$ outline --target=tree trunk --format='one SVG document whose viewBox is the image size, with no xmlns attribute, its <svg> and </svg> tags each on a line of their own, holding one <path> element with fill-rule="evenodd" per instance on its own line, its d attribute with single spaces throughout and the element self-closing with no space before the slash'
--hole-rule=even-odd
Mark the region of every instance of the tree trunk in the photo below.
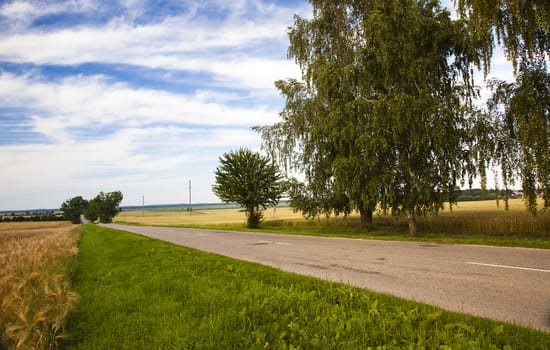
<svg viewBox="0 0 550 350">
<path fill-rule="evenodd" d="M 250 228 L 255 228 L 254 225 L 254 208 L 252 207 L 247 207 L 246 211 L 247 223 L 247 227 Z"/>
<path fill-rule="evenodd" d="M 372 224 L 373 220 L 373 214 L 372 210 L 367 210 L 363 208 L 359 208 L 360 216 L 360 224 L 362 228 L 366 228 L 370 226 Z"/>
<path fill-rule="evenodd" d="M 414 198 L 414 193 L 413 188 L 415 188 L 414 181 L 416 177 L 416 173 L 412 167 L 413 161 L 413 153 L 410 144 L 407 151 L 408 157 L 408 162 L 409 177 L 408 181 L 409 187 L 408 192 L 410 197 Z M 408 222 L 409 236 L 414 238 L 417 234 L 417 227 L 415 213 L 414 208 L 414 204 L 409 204 L 413 207 L 410 207 L 408 213 Z M 406 201 L 409 202 L 409 200 Z M 414 199 L 413 202 L 414 203 Z"/>
<path fill-rule="evenodd" d="M 263 218 L 263 214 L 260 210 L 259 208 L 253 206 L 248 208 L 247 209 L 247 227 L 250 228 L 258 228 Z"/>
<path fill-rule="evenodd" d="M 416 219 L 414 211 L 414 209 L 410 210 L 409 209 L 408 218 L 408 222 L 409 236 L 415 238 L 417 234 L 417 226 Z"/>
</svg>

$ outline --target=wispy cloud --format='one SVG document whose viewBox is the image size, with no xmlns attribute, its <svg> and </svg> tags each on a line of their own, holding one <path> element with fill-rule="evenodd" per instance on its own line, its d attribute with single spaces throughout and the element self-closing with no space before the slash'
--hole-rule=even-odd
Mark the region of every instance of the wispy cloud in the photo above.
<svg viewBox="0 0 550 350">
<path fill-rule="evenodd" d="M 32 25 L 35 20 L 45 16 L 63 13 L 83 13 L 97 10 L 97 3 L 92 0 L 73 0 L 58 2 L 44 0 L 40 1 L 22 0 L 18 0 L 5 3 L 0 8 L 0 22 L 4 28 L 9 31 L 19 31 L 27 28 Z"/>
<path fill-rule="evenodd" d="M 38 65 L 75 65 L 92 62 L 99 62 L 113 64 L 125 64 L 157 69 L 190 71 L 212 74 L 214 80 L 226 86 L 248 89 L 255 88 L 272 89 L 274 80 L 281 77 L 294 76 L 299 72 L 294 65 L 285 58 L 286 28 L 291 20 L 292 10 L 271 5 L 257 12 L 261 16 L 253 20 L 238 20 L 234 11 L 220 22 L 213 19 L 198 17 L 191 17 L 187 15 L 168 17 L 159 22 L 140 24 L 129 22 L 124 18 L 115 18 L 105 25 L 61 28 L 46 32 L 29 31 L 0 37 L 0 60 L 22 64 L 27 63 Z M 273 46 L 284 49 L 273 54 Z M 237 5 L 232 10 L 238 12 L 244 11 Z"/>
<path fill-rule="evenodd" d="M 218 157 L 224 152 L 241 146 L 259 148 L 259 137 L 249 129 L 251 125 L 272 123 L 276 120 L 282 101 L 273 84 L 274 80 L 299 75 L 297 67 L 286 59 L 287 36 L 286 31 L 294 13 L 305 13 L 308 5 L 300 0 L 291 6 L 257 0 L 233 1 L 168 1 L 162 5 L 146 0 L 94 1 L 17 0 L 0 4 L 0 97 L 0 191 L 0 209 L 58 206 L 64 199 L 79 194 L 86 196 L 94 191 L 122 189 L 129 205 L 143 194 L 158 202 L 182 201 L 171 188 L 182 181 L 182 176 L 195 179 L 195 201 L 216 201 L 210 190 Z"/>
<path fill-rule="evenodd" d="M 261 105 L 249 108 L 229 106 L 225 104 L 232 96 L 227 94 L 223 95 L 221 102 L 216 102 L 219 94 L 208 94 L 201 90 L 190 95 L 173 93 L 161 90 L 142 88 L 134 88 L 123 82 L 111 82 L 108 78 L 99 75 L 89 76 L 70 76 L 58 82 L 44 80 L 43 76 L 17 76 L 10 73 L 0 74 L 0 103 L 5 107 L 31 110 L 43 115 L 31 118 L 38 123 L 43 117 L 53 124 L 60 124 L 64 128 L 107 125 L 114 124 L 136 127 L 160 123 L 170 123 L 200 125 L 215 125 L 248 126 L 253 122 L 265 123 L 274 121 L 278 112 Z"/>
<path fill-rule="evenodd" d="M 209 101 L 213 96 L 201 92 L 192 96 L 148 89 L 134 89 L 123 83 L 109 84 L 108 80 L 101 76 L 83 77 L 70 77 L 58 82 L 47 82 L 41 77 L 26 76 L 22 77 L 4 73 L 0 78 L 0 102 L 3 106 L 21 110 L 25 109 L 41 114 L 30 114 L 25 122 L 29 131 L 42 136 L 43 142 L 24 146 L 12 145 L 0 146 L 0 166 L 3 170 L 3 185 L 12 189 L 31 183 L 37 174 L 33 169 L 41 169 L 41 181 L 47 182 L 68 180 L 75 177 L 83 177 L 103 171 L 112 174 L 118 171 L 146 172 L 150 169 L 165 171 L 198 161 L 214 161 L 221 150 L 231 145 L 256 146 L 258 137 L 247 128 L 254 122 L 274 122 L 277 113 L 261 106 L 250 108 L 231 108 L 223 104 Z"/>
</svg>

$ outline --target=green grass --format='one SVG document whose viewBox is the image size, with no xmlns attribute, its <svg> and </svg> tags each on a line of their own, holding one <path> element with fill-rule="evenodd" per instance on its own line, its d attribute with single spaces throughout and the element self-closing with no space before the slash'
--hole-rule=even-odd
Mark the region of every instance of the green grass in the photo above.
<svg viewBox="0 0 550 350">
<path fill-rule="evenodd" d="M 469 202 L 460 202 L 452 211 L 448 209 L 442 210 L 438 216 L 418 217 L 418 237 L 411 239 L 408 235 L 408 224 L 406 218 L 378 213 L 374 215 L 374 224 L 367 229 L 361 229 L 358 214 L 353 214 L 347 217 L 335 217 L 306 220 L 299 213 L 295 213 L 288 207 L 277 208 L 276 212 L 270 209 L 265 212 L 265 220 L 257 231 L 276 233 L 388 240 L 411 240 L 429 242 L 491 245 L 550 249 L 550 210 L 542 210 L 535 216 L 528 213 L 521 199 L 510 200 L 510 209 L 505 211 L 504 202 L 497 206 L 495 201 Z M 119 215 L 115 220 L 120 223 L 143 225 L 186 227 L 247 231 L 244 214 L 236 208 L 195 212 L 191 216 L 166 212 L 147 213 L 143 216 L 129 213 Z"/>
<path fill-rule="evenodd" d="M 429 219 L 423 218 L 419 219 L 419 230 L 417 237 L 411 238 L 408 234 L 407 225 L 403 218 L 382 217 L 375 219 L 377 221 L 372 226 L 366 229 L 360 227 L 358 218 L 325 218 L 306 221 L 278 220 L 267 220 L 257 229 L 249 229 L 243 224 L 212 224 L 190 225 L 157 225 L 160 226 L 187 227 L 220 230 L 228 230 L 303 235 L 327 237 L 341 237 L 346 238 L 425 242 L 453 244 L 471 244 L 516 247 L 550 249 L 550 232 L 514 232 L 465 230 L 448 228 L 440 228 L 446 219 L 437 219 L 441 222 L 434 228 L 429 228 L 426 223 Z"/>
<path fill-rule="evenodd" d="M 80 304 L 70 323 L 72 340 L 65 345 L 67 349 L 378 349 L 550 349 L 550 334 L 470 316 L 442 311 L 438 308 L 339 284 L 279 271 L 271 268 L 177 246 L 164 242 L 87 224 L 80 242 L 79 269 L 75 277 L 75 287 L 80 296 Z"/>
</svg>

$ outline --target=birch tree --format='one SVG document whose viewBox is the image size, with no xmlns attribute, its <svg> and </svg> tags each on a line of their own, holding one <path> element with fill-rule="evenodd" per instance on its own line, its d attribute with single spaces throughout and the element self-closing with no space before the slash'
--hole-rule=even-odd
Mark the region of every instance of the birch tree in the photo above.
<svg viewBox="0 0 550 350">
<path fill-rule="evenodd" d="M 381 169 L 371 162 L 375 154 L 366 155 L 365 150 L 356 146 L 360 138 L 364 137 L 362 130 L 368 123 L 369 114 L 366 102 L 360 97 L 361 89 L 359 78 L 360 70 L 360 51 L 364 41 L 361 22 L 370 5 L 370 1 L 312 1 L 314 18 L 310 20 L 297 17 L 289 33 L 290 44 L 289 55 L 301 67 L 303 82 L 291 79 L 278 81 L 276 85 L 286 99 L 286 105 L 281 115 L 282 121 L 272 126 L 257 128 L 262 134 L 264 145 L 272 155 L 291 169 L 305 174 L 305 183 L 295 183 L 291 204 L 296 208 L 311 216 L 334 213 L 349 213 L 352 209 L 360 212 L 362 226 L 372 224 L 372 213 L 379 199 L 377 172 Z"/>
<path fill-rule="evenodd" d="M 368 223 L 377 204 L 393 213 L 408 215 L 410 236 L 416 236 L 416 216 L 437 212 L 445 202 L 455 200 L 456 189 L 471 168 L 469 148 L 471 142 L 468 118 L 468 102 L 475 93 L 471 73 L 472 64 L 479 64 L 480 53 L 463 22 L 452 20 L 448 11 L 441 8 L 439 1 L 406 0 L 390 1 L 375 0 L 337 1 L 312 1 L 313 18 L 309 20 L 297 17 L 289 33 L 290 43 L 289 54 L 301 68 L 303 81 L 290 80 L 277 82 L 277 86 L 286 99 L 285 108 L 281 114 L 282 121 L 274 125 L 260 128 L 266 147 L 285 163 L 304 171 L 309 188 L 322 193 L 323 186 L 335 194 L 326 198 L 347 198 L 349 202 L 338 200 L 333 202 L 360 211 L 363 223 Z"/>
<path fill-rule="evenodd" d="M 386 167 L 394 176 L 383 179 L 387 195 L 383 197 L 382 206 L 389 206 L 393 212 L 404 213 L 408 218 L 410 236 L 416 236 L 416 216 L 437 212 L 445 201 L 452 203 L 456 200 L 456 189 L 468 175 L 471 161 L 469 150 L 471 142 L 468 115 L 468 101 L 475 93 L 471 68 L 478 60 L 479 54 L 463 22 L 451 20 L 449 11 L 441 8 L 439 1 L 398 0 L 389 2 L 379 1 L 365 23 L 364 78 L 372 93 L 370 98 L 373 108 L 373 123 L 371 130 L 384 134 L 385 142 L 389 151 L 385 157 L 388 161 Z"/>
</svg>

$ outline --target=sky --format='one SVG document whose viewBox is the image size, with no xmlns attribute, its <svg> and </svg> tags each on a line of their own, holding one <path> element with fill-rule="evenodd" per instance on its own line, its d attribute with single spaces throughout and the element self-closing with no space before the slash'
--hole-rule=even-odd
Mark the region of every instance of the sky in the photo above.
<svg viewBox="0 0 550 350">
<path fill-rule="evenodd" d="M 79 195 L 89 199 L 101 191 L 108 192 L 119 190 L 124 194 L 123 205 L 188 203 L 190 180 L 192 203 L 220 202 L 211 190 L 214 180 L 214 171 L 224 153 L 244 147 L 260 151 L 261 138 L 250 126 L 276 123 L 285 101 L 274 85 L 275 80 L 300 77 L 300 70 L 287 56 L 288 40 L 287 29 L 293 22 L 293 16 L 311 17 L 311 6 L 304 0 L 59 0 L 0 0 L 0 210 L 18 210 L 59 207 L 66 199 Z M 501 57 L 496 57 L 493 74 L 500 77 L 510 76 L 509 64 Z"/>
</svg>

